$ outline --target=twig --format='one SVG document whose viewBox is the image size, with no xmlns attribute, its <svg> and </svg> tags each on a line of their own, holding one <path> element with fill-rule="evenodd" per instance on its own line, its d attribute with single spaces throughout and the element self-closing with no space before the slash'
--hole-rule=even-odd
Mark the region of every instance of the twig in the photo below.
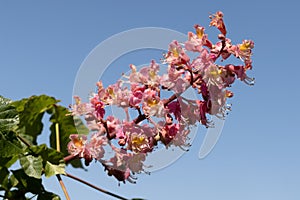
<svg viewBox="0 0 300 200">
<path fill-rule="evenodd" d="M 66 164 L 80 157 L 77 156 L 79 155 L 71 155 L 73 154 L 69 155 L 65 157 L 64 156 L 64 161 Z"/>
<path fill-rule="evenodd" d="M 18 139 L 22 142 L 28 147 L 32 146 L 24 139 L 24 138 L 17 134 L 18 135 L 16 135 Z"/>
<path fill-rule="evenodd" d="M 59 124 L 57 123 L 55 124 L 56 138 L 56 148 L 59 153 L 60 151 L 60 139 L 59 128 Z M 60 175 L 58 173 L 56 176 L 59 182 L 62 189 L 67 200 L 70 200 L 70 197 L 62 180 Z"/>
<path fill-rule="evenodd" d="M 101 192 L 114 197 L 118 199 L 124 200 L 128 200 L 128 199 L 115 194 L 105 190 L 90 183 L 79 178 L 68 173 L 66 173 L 65 176 L 66 176 L 84 184 L 88 186 Z"/>
<path fill-rule="evenodd" d="M 222 41 L 222 46 L 216 58 L 216 59 L 219 58 L 223 51 L 226 45 L 226 43 L 225 39 L 223 40 Z"/>
<path fill-rule="evenodd" d="M 61 152 L 60 151 L 60 139 L 59 128 L 59 124 L 57 123 L 55 124 L 56 136 L 56 147 L 57 151 Z"/>
<path fill-rule="evenodd" d="M 63 181 L 62 180 L 60 175 L 58 173 L 56 176 L 64 193 L 64 195 L 65 195 L 67 200 L 70 200 L 70 198 L 65 186 Z"/>
</svg>

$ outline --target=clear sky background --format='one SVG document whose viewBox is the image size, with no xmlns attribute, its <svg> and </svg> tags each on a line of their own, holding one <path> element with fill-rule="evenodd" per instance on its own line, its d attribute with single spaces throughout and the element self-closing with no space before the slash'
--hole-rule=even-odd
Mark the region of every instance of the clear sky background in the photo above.
<svg viewBox="0 0 300 200">
<path fill-rule="evenodd" d="M 62 100 L 62 104 L 66 106 L 72 102 L 72 92 L 76 74 L 82 62 L 92 49 L 109 37 L 120 32 L 139 27 L 165 27 L 184 33 L 192 30 L 195 23 L 208 27 L 209 22 L 208 15 L 219 10 L 223 11 L 228 34 L 234 43 L 239 43 L 243 39 L 252 39 L 255 43 L 253 62 L 254 68 L 250 75 L 256 77 L 256 85 L 251 87 L 239 82 L 234 84 L 235 97 L 231 101 L 233 108 L 227 119 L 220 139 L 213 151 L 203 160 L 198 159 L 199 148 L 202 142 L 205 129 L 201 129 L 196 137 L 191 150 L 172 165 L 149 175 L 139 175 L 137 184 L 119 184 L 115 179 L 107 176 L 99 164 L 92 164 L 87 171 L 68 169 L 68 171 L 108 190 L 129 198 L 141 197 L 151 200 L 171 199 L 173 200 L 188 199 L 219 200 L 300 200 L 300 139 L 299 76 L 300 72 L 299 57 L 300 32 L 299 11 L 300 3 L 294 0 L 275 0 L 271 1 L 255 0 L 250 1 L 240 0 L 227 0 L 141 1 L 75 1 L 8 1 L 0 0 L 0 95 L 16 100 L 33 95 L 44 94 L 51 95 Z M 63 177 L 72 199 L 113 199 L 65 177 Z M 149 57 L 129 55 L 123 59 L 120 71 L 127 71 L 129 63 L 143 64 L 144 60 L 161 59 L 156 52 L 149 52 Z M 47 189 L 62 195 L 61 189 L 55 178 L 44 179 Z M 39 138 L 42 142 L 45 138 Z"/>
</svg>

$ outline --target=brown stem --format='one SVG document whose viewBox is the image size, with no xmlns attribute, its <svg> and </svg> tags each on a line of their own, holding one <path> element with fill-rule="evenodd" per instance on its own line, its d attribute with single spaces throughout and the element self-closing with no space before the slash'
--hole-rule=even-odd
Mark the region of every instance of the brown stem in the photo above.
<svg viewBox="0 0 300 200">
<path fill-rule="evenodd" d="M 28 147 L 32 146 L 24 139 L 24 138 L 17 134 L 17 138 L 22 142 Z"/>
<path fill-rule="evenodd" d="M 59 153 L 60 151 L 60 136 L 59 127 L 59 123 L 57 123 L 55 124 L 56 140 L 56 149 Z M 67 200 L 70 200 L 70 197 L 64 184 L 62 180 L 60 175 L 58 173 L 56 176 L 59 182 L 62 189 Z"/>
<path fill-rule="evenodd" d="M 65 176 L 66 176 L 84 184 L 88 186 L 101 192 L 114 197 L 118 199 L 125 200 L 129 200 L 126 198 L 122 197 L 118 195 L 103 189 L 92 184 L 79 178 L 68 173 L 66 173 Z"/>
<path fill-rule="evenodd" d="M 67 163 L 68 163 L 74 160 L 79 158 L 78 155 L 69 155 L 65 157 L 64 158 L 64 162 Z"/>
<path fill-rule="evenodd" d="M 137 124 L 142 121 L 146 119 L 146 115 L 144 114 L 140 114 L 137 118 L 132 121 L 136 124 Z"/>
<path fill-rule="evenodd" d="M 56 139 L 56 147 L 57 151 L 61 152 L 60 151 L 60 138 L 59 127 L 59 123 L 56 123 L 55 125 Z"/>
<path fill-rule="evenodd" d="M 164 102 L 164 106 L 166 106 L 174 100 L 178 98 L 178 96 L 179 96 L 183 93 L 177 93 L 179 94 L 174 94 Z M 200 74 L 199 76 L 197 76 L 189 86 L 187 86 L 185 90 L 186 90 L 191 86 L 197 81 L 201 78 Z"/>
<path fill-rule="evenodd" d="M 63 181 L 62 180 L 60 175 L 58 173 L 56 176 L 59 182 L 62 189 L 67 200 L 70 200 L 70 197 L 67 191 Z"/>
<path fill-rule="evenodd" d="M 225 39 L 223 40 L 222 41 L 222 45 L 221 49 L 218 54 L 216 58 L 216 59 L 219 58 L 223 51 L 226 45 L 226 43 Z"/>
</svg>

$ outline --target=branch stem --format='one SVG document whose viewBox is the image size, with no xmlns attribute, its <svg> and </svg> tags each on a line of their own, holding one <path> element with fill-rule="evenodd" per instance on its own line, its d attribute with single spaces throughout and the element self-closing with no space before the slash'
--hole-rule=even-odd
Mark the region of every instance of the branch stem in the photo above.
<svg viewBox="0 0 300 200">
<path fill-rule="evenodd" d="M 58 173 L 56 176 L 59 182 L 62 189 L 67 200 L 70 200 L 70 197 L 67 191 L 63 181 L 62 180 L 60 175 Z"/>
<path fill-rule="evenodd" d="M 17 138 L 28 147 L 32 146 L 22 137 L 18 134 L 17 133 Z"/>
<path fill-rule="evenodd" d="M 59 123 L 56 123 L 55 125 L 56 139 L 56 147 L 57 151 L 61 152 L 60 151 L 60 138 L 59 127 Z"/>
<path fill-rule="evenodd" d="M 60 175 L 58 173 L 56 176 L 59 182 L 62 189 L 67 200 L 70 200 L 70 197 L 65 186 L 64 182 L 62 180 Z M 59 123 L 57 123 L 55 124 L 56 140 L 56 148 L 59 153 L 60 151 L 60 138 L 59 127 Z"/>
<path fill-rule="evenodd" d="M 120 196 L 116 194 L 110 192 L 94 185 L 77 177 L 72 175 L 68 173 L 67 173 L 64 175 L 72 179 L 82 183 L 96 190 L 106 194 L 114 197 L 118 199 L 124 200 L 128 200 L 129 199 Z"/>
</svg>

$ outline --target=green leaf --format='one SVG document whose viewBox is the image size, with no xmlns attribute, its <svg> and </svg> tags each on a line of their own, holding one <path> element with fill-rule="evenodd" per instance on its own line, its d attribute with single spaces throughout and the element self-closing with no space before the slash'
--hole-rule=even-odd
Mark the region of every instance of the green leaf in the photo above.
<svg viewBox="0 0 300 200">
<path fill-rule="evenodd" d="M 11 100 L 0 95 L 0 105 L 7 105 L 11 103 Z"/>
<path fill-rule="evenodd" d="M 17 186 L 19 182 L 16 177 L 12 174 L 9 178 L 10 186 L 11 187 L 16 187 Z"/>
<path fill-rule="evenodd" d="M 40 179 L 42 175 L 43 165 L 43 160 L 41 156 L 38 156 L 36 157 L 32 155 L 20 155 L 19 157 L 20 163 L 23 168 L 25 172 L 28 176 L 33 177 L 37 179 Z"/>
<path fill-rule="evenodd" d="M 52 97 L 44 95 L 39 95 L 41 96 L 31 96 L 31 97 L 27 99 L 23 99 L 19 101 L 13 102 L 12 105 L 14 105 L 19 113 L 19 127 L 20 129 L 24 128 L 24 133 L 33 137 L 33 144 L 36 144 L 36 139 L 39 134 L 41 134 L 43 127 L 42 119 L 45 112 L 52 108 L 59 101 Z"/>
<path fill-rule="evenodd" d="M 42 157 L 43 161 L 48 161 L 54 164 L 59 164 L 62 159 L 63 161 L 64 156 L 63 153 L 59 152 L 52 148 L 49 148 L 44 144 L 37 146 L 36 145 L 32 146 L 29 148 L 31 151 L 37 155 L 43 156 Z"/>
<path fill-rule="evenodd" d="M 48 177 L 58 174 L 65 174 L 65 164 L 63 158 L 63 153 L 56 151 L 55 149 L 49 148 L 44 144 L 37 146 L 33 146 L 29 148 L 31 152 L 42 157 L 43 166 L 45 170 L 45 176 Z"/>
<path fill-rule="evenodd" d="M 58 165 L 53 164 L 48 161 L 46 162 L 45 171 L 45 175 L 46 177 L 50 177 L 57 174 L 66 174 L 65 169 L 65 164 L 63 162 Z"/>
<path fill-rule="evenodd" d="M 3 190 L 4 190 L 8 191 L 10 188 L 8 184 L 9 183 L 8 179 L 9 181 L 8 177 L 9 179 L 9 173 L 8 169 L 4 167 L 0 167 L 0 191 Z"/>
<path fill-rule="evenodd" d="M 22 146 L 16 136 L 14 132 L 9 132 L 6 134 L 4 135 L 0 130 L 0 153 L 1 157 L 7 158 L 17 156 L 15 155 L 19 155 L 18 154 L 23 152 Z"/>
<path fill-rule="evenodd" d="M 17 138 L 15 131 L 17 131 L 19 122 L 18 113 L 15 108 L 11 104 L 12 100 L 0 96 L 0 166 L 4 166 L 7 168 L 11 166 L 17 159 L 18 154 L 23 152 L 23 148 L 21 144 Z"/>
<path fill-rule="evenodd" d="M 28 200 L 27 196 L 26 198 L 26 193 L 28 193 L 24 190 L 20 190 L 14 189 L 15 190 L 8 191 L 7 190 L 5 194 L 4 197 L 5 195 L 5 200 L 7 199 L 20 200 Z"/>
<path fill-rule="evenodd" d="M 18 117 L 18 113 L 15 108 L 11 105 L 10 105 L 12 101 L 8 99 L 1 96 L 0 97 L 0 131 L 4 132 L 3 133 L 16 130 L 17 126 L 17 125 L 19 122 Z"/>
<path fill-rule="evenodd" d="M 46 192 L 39 194 L 37 200 L 60 200 L 60 197 L 57 195 L 53 193 L 49 192 Z"/>
<path fill-rule="evenodd" d="M 18 156 L 6 157 L 1 157 L 0 155 L 0 168 L 3 167 L 4 167 L 8 168 L 18 160 Z"/>
<path fill-rule="evenodd" d="M 19 189 L 20 190 L 25 190 L 26 192 L 30 192 L 34 194 L 39 194 L 45 191 L 43 186 L 42 183 L 42 179 L 37 179 L 33 177 L 28 176 L 24 171 L 23 169 L 18 169 L 20 170 L 11 170 L 15 179 L 19 182 L 18 183 L 15 187 Z"/>
<path fill-rule="evenodd" d="M 57 106 L 52 109 L 50 121 L 53 123 L 50 127 L 51 132 L 50 139 L 50 145 L 52 148 L 56 148 L 56 133 L 55 124 L 58 123 L 59 125 L 60 144 L 61 152 L 63 152 L 66 157 L 68 155 L 67 146 L 70 141 L 69 136 L 72 134 L 76 134 L 78 133 L 87 135 L 89 132 L 88 128 L 84 125 L 80 118 L 73 118 L 70 114 L 68 109 L 64 107 L 60 106 Z M 79 168 L 83 168 L 83 166 L 80 160 L 76 160 L 71 162 L 71 166 Z"/>
</svg>

